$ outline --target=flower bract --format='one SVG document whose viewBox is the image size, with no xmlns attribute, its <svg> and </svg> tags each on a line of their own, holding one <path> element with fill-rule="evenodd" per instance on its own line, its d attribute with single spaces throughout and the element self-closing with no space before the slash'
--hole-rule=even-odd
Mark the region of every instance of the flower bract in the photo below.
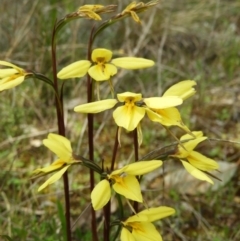
<svg viewBox="0 0 240 241">
<path fill-rule="evenodd" d="M 10 67 L 11 68 L 0 69 L 0 91 L 13 88 L 18 85 L 19 85 L 23 82 L 27 75 L 31 75 L 31 73 L 28 73 L 23 69 L 11 63 L 4 61 L 0 61 L 0 65 L 8 67 Z"/>
<path fill-rule="evenodd" d="M 194 148 L 201 142 L 207 139 L 208 138 L 202 135 L 204 134 L 200 131 L 195 131 L 191 133 L 197 138 L 193 139 L 192 140 L 192 136 L 188 134 L 185 135 L 180 138 L 180 141 L 182 141 L 181 145 L 178 145 L 177 151 L 174 155 L 170 155 L 172 156 L 180 159 L 183 165 L 188 172 L 193 176 L 198 179 L 206 181 L 212 184 L 213 184 L 213 181 L 203 172 L 205 171 L 209 171 L 214 170 L 219 168 L 219 165 L 213 160 L 207 157 L 196 151 L 194 151 Z"/>
<path fill-rule="evenodd" d="M 95 210 L 101 209 L 110 200 L 111 196 L 111 184 L 114 190 L 114 191 L 127 198 L 139 202 L 143 202 L 140 186 L 138 181 L 136 177 L 137 176 L 145 174 L 154 170 L 162 165 L 162 161 L 156 160 L 150 161 L 141 161 L 137 162 L 127 165 L 122 168 L 116 170 L 107 175 L 105 179 L 101 181 L 96 185 L 91 194 L 92 205 Z"/>
<path fill-rule="evenodd" d="M 94 80 L 99 81 L 103 81 L 108 80 L 117 73 L 117 67 L 128 69 L 138 69 L 147 68 L 153 66 L 154 62 L 150 60 L 142 58 L 130 57 L 125 57 L 112 59 L 112 51 L 102 48 L 98 48 L 93 50 L 91 57 L 91 61 L 85 60 L 81 60 L 73 63 L 62 69 L 58 74 L 58 78 L 63 79 L 73 78 L 78 77 L 82 77 L 88 73 Z"/>
</svg>

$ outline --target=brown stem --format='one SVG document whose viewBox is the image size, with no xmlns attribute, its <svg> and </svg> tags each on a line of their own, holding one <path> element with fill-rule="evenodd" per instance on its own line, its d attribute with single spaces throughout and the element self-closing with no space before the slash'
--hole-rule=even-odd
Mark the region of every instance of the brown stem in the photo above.
<svg viewBox="0 0 240 241">
<path fill-rule="evenodd" d="M 104 241 L 109 241 L 110 235 L 110 213 L 111 207 L 111 203 L 110 201 L 105 205 L 104 210 L 104 229 L 103 231 Z"/>
<path fill-rule="evenodd" d="M 93 134 L 93 114 L 88 114 L 88 136 L 89 154 L 89 159 L 93 161 L 94 161 L 94 151 Z M 96 214 L 92 206 L 91 209 L 91 220 L 92 236 L 92 240 L 94 241 L 98 241 L 97 229 L 96 222 Z M 91 168 L 89 171 L 90 175 L 90 190 L 92 191 L 94 188 L 94 172 Z"/>
<path fill-rule="evenodd" d="M 134 129 L 133 134 L 134 143 L 134 147 L 135 161 L 136 162 L 139 160 L 139 156 L 138 151 L 139 148 L 138 143 L 138 136 L 137 129 L 138 128 Z"/>
<path fill-rule="evenodd" d="M 139 155 L 138 150 L 139 147 L 138 144 L 138 138 L 137 129 L 138 128 L 134 129 L 133 133 L 134 147 L 135 161 L 136 163 L 139 159 Z M 136 212 L 138 212 L 138 202 L 134 201 L 133 206 Z"/>
<path fill-rule="evenodd" d="M 119 145 L 118 140 L 118 135 L 119 127 L 117 127 L 116 135 L 115 138 L 115 142 L 113 150 L 112 158 L 111 163 L 111 172 L 114 168 L 115 162 L 117 153 L 118 145 Z"/>
<path fill-rule="evenodd" d="M 103 235 L 104 237 L 104 241 L 109 241 L 110 235 L 110 225 L 111 207 L 111 203 L 110 200 L 104 208 L 104 220 L 105 218 L 104 227 Z M 115 138 L 115 142 L 114 144 L 112 157 L 111 164 L 111 172 L 114 168 L 115 161 L 116 159 L 117 151 L 119 143 L 118 142 L 118 132 L 119 128 L 118 127 L 116 133 Z"/>
<path fill-rule="evenodd" d="M 88 139 L 89 155 L 89 159 L 93 161 L 94 163 L 94 143 L 93 141 L 94 137 L 93 130 L 94 122 L 94 118 L 93 114 L 89 114 L 87 115 L 88 123 Z M 91 220 L 92 240 L 94 241 L 98 241 L 97 229 L 96 222 L 96 215 L 95 211 L 92 206 L 91 209 Z M 93 82 L 90 76 L 88 74 L 87 76 L 87 99 L 88 103 L 92 102 L 94 100 L 93 91 L 94 91 Z M 87 57 L 89 61 L 91 61 L 92 43 L 92 38 L 94 30 L 94 26 L 91 32 L 88 46 L 88 50 Z M 90 190 L 92 191 L 94 188 L 95 183 L 94 182 L 94 172 L 91 168 L 89 171 L 90 177 Z"/>
<path fill-rule="evenodd" d="M 65 136 L 65 127 L 64 120 L 63 105 L 63 101 L 61 97 L 59 95 L 58 83 L 57 76 L 57 69 L 56 48 L 56 24 L 55 24 L 52 35 L 52 44 L 51 48 L 52 60 L 52 66 L 54 83 L 55 95 L 55 106 L 57 114 L 58 128 L 58 133 L 63 136 Z M 67 241 L 71 241 L 71 232 L 70 211 L 70 206 L 69 187 L 68 176 L 68 172 L 65 172 L 63 176 L 64 187 L 65 207 L 66 230 Z"/>
</svg>

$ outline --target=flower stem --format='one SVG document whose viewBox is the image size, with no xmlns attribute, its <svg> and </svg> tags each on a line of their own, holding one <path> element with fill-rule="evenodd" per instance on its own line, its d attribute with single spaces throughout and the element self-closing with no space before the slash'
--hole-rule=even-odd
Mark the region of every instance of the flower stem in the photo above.
<svg viewBox="0 0 240 241">
<path fill-rule="evenodd" d="M 119 127 L 117 127 L 117 129 L 116 133 L 114 146 L 113 151 L 111 163 L 111 172 L 114 168 L 115 163 L 117 152 L 118 146 L 119 144 L 118 139 L 118 135 Z"/>
<path fill-rule="evenodd" d="M 94 122 L 94 118 L 93 114 L 89 114 L 87 115 L 88 125 L 88 139 L 89 155 L 89 159 L 94 162 L 94 137 L 93 130 Z M 89 103 L 93 101 L 94 101 L 94 83 L 89 75 L 87 75 L 87 102 Z M 95 211 L 92 206 L 91 209 L 91 222 L 92 236 L 92 240 L 94 241 L 98 241 L 97 229 L 96 222 L 96 215 Z M 91 61 L 92 43 L 92 37 L 94 30 L 94 26 L 93 28 L 90 35 L 88 47 L 88 51 L 87 56 L 89 61 Z M 94 172 L 91 168 L 89 171 L 90 177 L 90 190 L 91 192 L 94 188 L 95 183 L 94 182 Z"/>
<path fill-rule="evenodd" d="M 55 24 L 52 35 L 52 43 L 51 47 L 52 61 L 53 78 L 54 82 L 55 96 L 55 105 L 57 114 L 58 128 L 58 133 L 63 136 L 65 136 L 64 111 L 63 113 L 63 100 L 59 96 L 58 82 L 57 75 L 57 70 L 56 49 L 56 24 Z M 63 176 L 64 187 L 65 207 L 66 230 L 67 241 L 71 241 L 71 233 L 70 212 L 70 206 L 69 187 L 68 176 L 68 172 L 65 172 Z"/>
<path fill-rule="evenodd" d="M 138 145 L 138 137 L 137 128 L 135 128 L 133 132 L 134 147 L 135 161 L 136 163 L 139 159 L 139 155 L 138 150 L 139 146 Z M 138 201 L 137 203 L 135 200 L 133 205 L 136 212 L 138 212 Z"/>
<path fill-rule="evenodd" d="M 110 200 L 104 208 L 104 216 L 105 220 L 104 225 L 104 232 L 103 230 L 104 241 L 109 241 L 110 235 L 110 223 L 111 207 L 111 203 Z M 111 172 L 114 168 L 114 166 L 116 158 L 118 146 L 118 132 L 119 128 L 117 128 L 115 139 L 115 143 L 114 144 L 112 157 L 111 164 Z"/>
</svg>

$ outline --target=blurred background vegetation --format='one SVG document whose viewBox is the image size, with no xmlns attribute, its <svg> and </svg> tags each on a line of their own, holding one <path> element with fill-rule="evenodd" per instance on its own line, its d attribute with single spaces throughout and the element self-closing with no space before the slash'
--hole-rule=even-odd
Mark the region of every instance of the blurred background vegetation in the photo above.
<svg viewBox="0 0 240 241">
<path fill-rule="evenodd" d="M 157 63 L 154 67 L 143 71 L 120 71 L 114 81 L 119 91 L 141 92 L 146 97 L 161 95 L 165 89 L 181 80 L 192 79 L 197 81 L 197 94 L 189 100 L 180 108 L 184 122 L 193 130 L 201 130 L 210 138 L 229 140 L 239 142 L 240 136 L 240 0 L 162 0 L 158 6 L 140 14 L 142 25 L 138 25 L 129 17 L 105 30 L 95 43 L 95 47 L 100 47 L 112 49 L 115 56 L 137 56 L 152 59 Z M 64 240 L 61 229 L 63 214 L 61 201 L 63 200 L 62 181 L 58 182 L 41 193 L 37 193 L 37 187 L 46 179 L 30 180 L 31 171 L 38 167 L 47 165 L 54 160 L 52 155 L 41 143 L 48 133 L 57 131 L 53 92 L 40 81 L 29 79 L 18 87 L 1 93 L 0 114 L 0 234 L 8 235 L 17 241 Z M 240 175 L 239 167 L 240 159 L 239 144 L 212 140 L 205 143 L 198 149 L 221 164 L 220 172 L 215 173 L 223 182 L 215 181 L 215 186 L 211 187 L 207 184 L 193 180 L 177 162 L 168 161 L 163 172 L 148 175 L 145 180 L 144 194 L 149 205 L 167 205 L 176 208 L 178 214 L 157 224 L 165 241 L 240 241 Z M 51 32 L 55 21 L 76 10 L 79 6 L 92 3 L 103 4 L 102 1 L 62 0 L 18 0 L 0 0 L 0 59 L 14 63 L 24 68 L 45 74 L 51 78 Z M 84 115 L 73 113 L 73 107 L 86 101 L 85 79 L 67 80 L 65 84 L 65 113 L 67 129 L 67 136 L 73 143 L 74 149 L 86 157 L 86 120 Z M 70 171 L 72 217 L 74 240 L 90 240 L 89 221 L 89 186 L 85 168 Z M 94 23 L 92 20 L 76 20 L 67 25 L 62 31 L 59 37 L 57 52 L 59 70 L 63 67 L 75 61 L 86 58 L 86 51 L 90 30 Z M 110 112 L 97 115 L 95 129 L 96 159 L 108 161 L 111 157 L 115 129 Z M 174 141 L 161 126 L 149 122 L 146 117 L 142 124 L 144 140 L 140 150 L 141 156 Z M 131 134 L 122 133 L 122 145 L 118 155 L 118 161 L 129 161 L 133 156 L 133 151 Z M 104 4 L 118 4 L 118 12 L 131 2 L 125 0 L 111 1 L 105 0 Z M 109 95 L 103 83 L 101 91 L 105 96 Z M 173 132 L 178 136 L 184 133 L 173 127 Z M 102 16 L 105 20 L 115 13 Z"/>
</svg>

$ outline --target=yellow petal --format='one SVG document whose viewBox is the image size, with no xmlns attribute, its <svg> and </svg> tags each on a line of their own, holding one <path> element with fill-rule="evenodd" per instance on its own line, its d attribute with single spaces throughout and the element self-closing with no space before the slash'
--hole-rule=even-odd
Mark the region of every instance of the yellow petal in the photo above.
<svg viewBox="0 0 240 241">
<path fill-rule="evenodd" d="M 99 81 L 103 81 L 108 80 L 117 73 L 117 69 L 114 65 L 110 64 L 104 64 L 104 66 L 100 65 L 95 65 L 91 67 L 88 71 L 89 74 L 94 80 Z"/>
<path fill-rule="evenodd" d="M 94 210 L 98 210 L 105 206 L 110 199 L 111 197 L 111 190 L 109 182 L 106 180 L 102 180 L 95 186 L 91 194 L 91 199 Z"/>
<path fill-rule="evenodd" d="M 199 169 L 205 171 L 214 170 L 219 168 L 219 167 L 218 163 L 213 160 L 209 158 L 208 158 L 200 153 L 195 151 L 192 151 L 188 157 L 187 156 L 187 160 L 191 163 L 190 164 Z"/>
<path fill-rule="evenodd" d="M 112 108 L 118 103 L 116 99 L 108 99 L 106 100 L 102 100 L 85 104 L 77 106 L 74 109 L 75 112 L 86 113 L 98 113 Z"/>
<path fill-rule="evenodd" d="M 138 215 L 146 215 L 148 218 L 147 222 L 153 222 L 157 220 L 159 220 L 168 216 L 175 214 L 175 210 L 172 208 L 164 206 L 160 206 L 162 207 L 152 208 L 146 209 L 138 213 Z"/>
<path fill-rule="evenodd" d="M 123 227 L 120 235 L 120 240 L 123 241 L 137 241 L 135 239 L 129 230 Z"/>
<path fill-rule="evenodd" d="M 192 131 L 192 133 L 195 137 L 196 138 L 203 137 L 203 132 L 201 131 Z M 181 141 L 186 140 L 193 139 L 193 136 L 189 134 L 187 134 L 183 135 L 180 139 Z"/>
<path fill-rule="evenodd" d="M 151 111 L 146 108 L 147 116 L 148 114 L 149 119 L 155 122 L 159 122 L 161 124 L 165 126 L 178 126 L 186 131 L 190 131 L 183 123 L 181 117 L 181 116 L 177 108 L 172 107 L 172 108 L 163 109 L 155 110 L 155 112 Z"/>
<path fill-rule="evenodd" d="M 163 95 L 164 96 L 178 96 L 184 100 L 190 97 L 196 93 L 196 90 L 192 87 L 196 85 L 196 82 L 191 80 L 184 80 L 186 81 L 182 81 L 170 87 Z"/>
<path fill-rule="evenodd" d="M 134 20 L 135 21 L 140 24 L 141 24 L 140 18 L 138 16 L 135 11 L 130 11 L 130 13 L 132 17 Z"/>
<path fill-rule="evenodd" d="M 69 162 L 72 160 L 72 150 L 71 145 L 68 139 L 60 135 L 54 134 L 52 133 L 48 135 L 48 139 L 44 139 L 43 142 L 43 144 L 47 147 L 61 159 L 62 161 Z"/>
<path fill-rule="evenodd" d="M 97 48 L 99 49 L 94 49 L 92 52 L 91 58 L 93 62 L 97 63 L 101 60 L 104 63 L 109 62 L 111 60 L 112 56 L 112 52 L 109 50 L 102 48 Z"/>
<path fill-rule="evenodd" d="M 65 162 L 59 159 L 57 160 L 49 166 L 43 168 L 39 168 L 33 171 L 33 174 L 37 174 L 42 173 L 40 172 L 47 173 L 52 172 L 59 169 L 64 165 L 65 165 Z"/>
<path fill-rule="evenodd" d="M 18 77 L 13 79 L 9 79 L 11 80 L 8 79 L 12 77 L 7 77 L 1 80 L 0 83 L 0 91 L 2 91 L 8 89 L 14 88 L 14 87 L 19 85 L 24 81 L 25 77 L 26 76 L 20 76 Z"/>
<path fill-rule="evenodd" d="M 157 110 L 156 113 L 162 116 L 162 124 L 168 126 L 174 125 L 179 126 L 184 126 L 182 122 L 181 116 L 180 113 L 177 108 L 172 107 L 172 108 L 163 109 L 161 110 Z"/>
<path fill-rule="evenodd" d="M 38 188 L 38 191 L 40 191 L 47 187 L 49 185 L 59 180 L 65 172 L 66 172 L 70 165 L 67 166 L 63 168 L 59 171 L 53 175 L 43 184 Z"/>
<path fill-rule="evenodd" d="M 55 143 L 60 143 L 64 146 L 65 146 L 68 151 L 71 152 L 72 152 L 72 149 L 70 141 L 65 137 L 61 135 L 52 133 L 49 133 L 48 135 L 48 139 L 57 142 Z"/>
<path fill-rule="evenodd" d="M 134 1 L 130 3 L 123 11 L 124 13 L 125 11 L 128 12 L 132 9 L 136 7 L 136 1 Z"/>
<path fill-rule="evenodd" d="M 11 76 L 19 72 L 18 71 L 18 70 L 12 68 L 10 69 L 0 69 L 0 78 L 3 78 Z"/>
<path fill-rule="evenodd" d="M 126 69 L 141 69 L 151 67 L 155 64 L 154 61 L 148 59 L 132 57 L 123 57 L 119 58 L 115 58 L 110 62 L 118 67 Z"/>
<path fill-rule="evenodd" d="M 130 100 L 130 98 L 132 102 L 134 102 L 142 100 L 142 94 L 138 93 L 128 92 L 123 92 L 125 93 L 117 94 L 118 101 L 119 100 L 121 102 L 125 102 L 126 100 Z"/>
<path fill-rule="evenodd" d="M 113 117 L 117 125 L 124 128 L 129 131 L 131 131 L 135 129 L 138 125 L 142 118 L 144 117 L 145 113 L 145 109 L 140 107 L 135 106 L 131 108 L 127 108 L 126 106 L 121 106 L 123 107 L 118 107 L 113 113 Z"/>
<path fill-rule="evenodd" d="M 23 69 L 9 62 L 5 61 L 0 61 L 0 65 L 1 65 L 14 68 L 15 69 L 19 71 L 17 72 L 23 72 Z"/>
<path fill-rule="evenodd" d="M 166 97 L 156 97 L 144 98 L 144 101 L 147 106 L 148 107 L 152 109 L 164 109 L 180 105 L 183 102 L 182 99 L 176 96 L 170 96 Z"/>
<path fill-rule="evenodd" d="M 59 72 L 58 71 L 57 77 L 60 79 L 66 79 L 79 77 L 83 77 L 87 72 L 91 65 L 91 62 L 86 60 L 82 60 L 75 62 L 65 67 Z"/>
<path fill-rule="evenodd" d="M 104 8 L 104 6 L 103 5 L 95 4 L 87 4 L 85 5 L 84 5 L 78 8 L 80 9 L 77 10 L 82 11 L 94 11 L 94 12 L 100 9 Z"/>
<path fill-rule="evenodd" d="M 143 201 L 140 186 L 138 181 L 136 177 L 134 176 L 130 176 L 131 175 L 127 176 L 111 176 L 111 178 L 115 180 L 115 184 L 114 182 L 113 187 L 114 191 L 124 196 L 128 199 L 129 199 L 140 202 L 142 203 Z"/>
<path fill-rule="evenodd" d="M 199 138 L 195 138 L 197 139 L 190 140 L 187 142 L 183 143 L 184 149 L 188 151 L 189 152 L 193 150 L 198 144 L 207 139 L 207 137 L 201 137 Z M 183 149 L 183 147 L 179 145 L 179 149 L 180 151 L 182 147 Z M 191 139 L 193 138 L 192 136 Z"/>
<path fill-rule="evenodd" d="M 148 217 L 145 215 L 137 213 L 136 215 L 131 216 L 126 220 L 122 222 L 125 226 L 131 225 L 131 223 L 136 222 L 148 222 Z"/>
<path fill-rule="evenodd" d="M 149 119 L 154 122 L 158 122 L 162 124 L 163 120 L 163 117 L 150 109 L 146 108 L 145 109 Z"/>
<path fill-rule="evenodd" d="M 140 241 L 162 241 L 162 238 L 158 231 L 157 231 L 155 227 L 152 223 L 148 222 L 144 222 L 142 223 L 138 223 L 136 224 L 136 228 L 133 227 L 132 232 L 133 237 L 134 235 L 135 240 Z"/>
<path fill-rule="evenodd" d="M 204 173 L 193 166 L 187 162 L 182 160 L 181 161 L 185 169 L 194 177 L 200 180 L 206 181 L 212 184 L 213 184 L 213 181 Z"/>
<path fill-rule="evenodd" d="M 97 21 L 102 20 L 100 16 L 93 11 L 89 10 L 79 10 L 78 13 L 79 15 L 84 17 L 92 19 L 97 20 Z"/>
<path fill-rule="evenodd" d="M 153 160 L 149 161 L 141 161 L 129 164 L 120 169 L 116 170 L 111 173 L 111 175 L 122 174 L 120 173 L 125 173 L 128 175 L 134 175 L 134 176 L 138 175 L 142 175 L 150 172 L 156 169 L 162 165 L 162 161 L 158 160 Z"/>
</svg>

